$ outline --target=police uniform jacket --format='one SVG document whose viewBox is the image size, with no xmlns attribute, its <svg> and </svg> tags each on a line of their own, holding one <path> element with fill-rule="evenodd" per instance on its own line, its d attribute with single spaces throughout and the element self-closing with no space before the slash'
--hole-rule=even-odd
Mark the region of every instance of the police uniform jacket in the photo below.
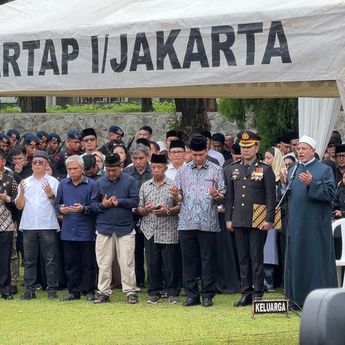
<svg viewBox="0 0 345 345">
<path fill-rule="evenodd" d="M 252 228 L 253 204 L 263 204 L 267 206 L 267 214 L 265 220 L 272 223 L 274 222 L 276 199 L 276 188 L 275 177 L 272 168 L 268 165 L 262 162 L 257 159 L 246 169 L 243 161 L 237 161 L 224 168 L 225 181 L 227 189 L 225 203 L 225 221 L 232 221 L 232 227 L 241 227 Z"/>
</svg>

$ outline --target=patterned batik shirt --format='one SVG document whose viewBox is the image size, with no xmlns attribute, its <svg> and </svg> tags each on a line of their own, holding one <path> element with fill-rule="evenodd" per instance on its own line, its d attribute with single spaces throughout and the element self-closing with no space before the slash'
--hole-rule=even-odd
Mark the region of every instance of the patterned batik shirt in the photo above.
<svg viewBox="0 0 345 345">
<path fill-rule="evenodd" d="M 179 217 L 178 230 L 196 230 L 214 232 L 220 232 L 217 209 L 218 203 L 209 194 L 209 189 L 213 186 L 217 188 L 221 193 L 225 194 L 225 184 L 222 169 L 221 167 L 207 160 L 201 168 L 197 168 L 193 160 L 192 161 L 183 166 L 178 171 L 174 183 L 181 191 L 183 198 Z"/>
<path fill-rule="evenodd" d="M 2 194 L 6 192 L 8 196 L 8 201 L 4 202 L 0 201 L 0 232 L 9 231 L 15 231 L 15 227 L 13 221 L 11 210 L 14 210 L 15 208 L 14 204 L 13 204 L 17 194 L 18 188 L 17 184 L 14 178 L 11 173 L 5 170 L 0 176 L 0 193 Z"/>
<path fill-rule="evenodd" d="M 141 230 L 149 241 L 154 236 L 154 243 L 167 244 L 174 244 L 178 243 L 178 233 L 177 229 L 178 219 L 178 215 L 157 216 L 152 213 L 142 217 Z M 166 207 L 171 208 L 177 205 L 176 201 L 172 197 L 169 190 L 174 184 L 173 180 L 165 177 L 161 185 L 156 184 L 153 179 L 146 182 L 141 186 L 139 194 L 140 201 L 138 207 L 144 208 L 146 203 L 150 203 L 155 206 L 161 205 Z"/>
</svg>

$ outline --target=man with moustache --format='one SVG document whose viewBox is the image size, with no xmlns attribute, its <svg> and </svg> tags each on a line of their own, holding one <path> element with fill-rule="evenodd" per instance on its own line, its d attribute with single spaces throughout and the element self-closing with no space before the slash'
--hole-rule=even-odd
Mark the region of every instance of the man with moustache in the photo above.
<svg viewBox="0 0 345 345">
<path fill-rule="evenodd" d="M 109 302 L 109 297 L 112 292 L 111 288 L 112 272 L 112 266 L 115 250 L 116 251 L 121 273 L 122 290 L 127 296 L 127 300 L 129 304 L 134 304 L 138 303 L 138 297 L 136 293 L 135 262 L 134 258 L 135 242 L 135 233 L 132 214 L 132 209 L 138 206 L 139 194 L 137 181 L 131 176 L 122 172 L 122 163 L 119 155 L 115 153 L 106 157 L 105 162 L 106 175 L 102 177 L 95 183 L 92 193 L 92 201 L 90 207 L 93 212 L 97 214 L 96 225 L 96 258 L 99 269 L 98 284 L 99 295 L 93 303 L 100 304 Z"/>
<path fill-rule="evenodd" d="M 241 290 L 241 297 L 233 306 L 238 307 L 245 306 L 251 304 L 253 299 L 261 299 L 264 292 L 264 275 L 263 252 L 267 231 L 272 229 L 275 215 L 276 189 L 274 174 L 271 167 L 260 161 L 257 157 L 259 146 L 260 136 L 250 131 L 242 131 L 238 135 L 242 159 L 226 167 L 224 171 L 227 189 L 225 203 L 225 218 L 227 230 L 234 231 L 240 268 Z M 253 212 L 253 204 L 257 204 L 266 205 L 267 209 L 266 217 L 260 229 L 254 228 L 252 224 Z"/>
</svg>

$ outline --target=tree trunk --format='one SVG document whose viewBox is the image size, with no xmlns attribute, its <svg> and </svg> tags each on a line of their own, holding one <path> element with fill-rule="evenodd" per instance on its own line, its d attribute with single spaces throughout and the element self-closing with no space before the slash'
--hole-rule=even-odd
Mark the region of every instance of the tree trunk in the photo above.
<svg viewBox="0 0 345 345">
<path fill-rule="evenodd" d="M 20 109 L 21 107 L 21 112 L 32 113 L 45 113 L 46 111 L 45 97 L 18 97 L 19 103 Z"/>
<path fill-rule="evenodd" d="M 152 112 L 153 110 L 153 106 L 152 99 L 150 98 L 142 98 L 141 101 L 141 112 Z"/>
<path fill-rule="evenodd" d="M 175 99 L 176 108 L 176 112 L 181 112 L 182 115 L 181 120 L 181 128 L 189 137 L 193 133 L 197 132 L 204 129 L 210 130 L 211 126 L 210 122 L 207 115 L 206 107 L 207 99 Z"/>
<path fill-rule="evenodd" d="M 209 99 L 205 99 L 206 105 L 205 107 L 207 112 L 217 112 L 217 105 L 216 100 L 215 98 L 211 98 Z"/>
</svg>

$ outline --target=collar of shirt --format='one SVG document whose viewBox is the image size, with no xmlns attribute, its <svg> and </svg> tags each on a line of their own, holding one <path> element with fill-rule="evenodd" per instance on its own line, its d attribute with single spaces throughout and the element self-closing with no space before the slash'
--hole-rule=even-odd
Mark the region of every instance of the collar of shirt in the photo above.
<svg viewBox="0 0 345 345">
<path fill-rule="evenodd" d="M 34 180 L 39 181 L 43 181 L 41 180 L 47 179 L 47 176 L 51 176 L 46 173 L 43 177 L 39 178 L 36 178 L 32 173 L 32 176 L 31 176 Z"/>
<path fill-rule="evenodd" d="M 316 159 L 314 156 L 312 159 L 306 162 L 301 162 L 299 163 L 303 165 L 306 166 L 315 161 Z"/>
<path fill-rule="evenodd" d="M 84 174 L 83 176 L 83 177 L 82 181 L 78 184 L 86 183 L 87 185 L 89 182 L 88 176 L 87 178 Z M 67 177 L 68 182 L 71 183 L 72 183 L 72 181 L 70 177 Z"/>
<path fill-rule="evenodd" d="M 166 176 L 165 176 L 162 182 L 159 186 L 163 185 L 164 184 L 168 183 L 167 178 Z M 149 184 L 153 184 L 157 186 L 158 186 L 154 180 L 154 179 L 153 177 L 150 181 L 149 179 Z"/>
<path fill-rule="evenodd" d="M 210 163 L 207 159 L 201 167 L 202 168 L 208 169 L 210 165 Z M 193 160 L 189 163 L 188 163 L 192 169 L 197 168 L 197 167 L 194 161 Z"/>
<path fill-rule="evenodd" d="M 167 170 L 176 170 L 176 171 L 183 166 L 187 164 L 184 162 L 183 162 L 181 166 L 177 168 L 174 167 L 173 163 L 169 163 L 167 166 Z"/>
<path fill-rule="evenodd" d="M 142 174 L 140 174 L 134 166 L 133 164 L 125 168 L 124 171 L 125 172 L 130 174 L 134 174 L 135 173 L 139 175 L 142 175 L 146 173 L 151 173 L 151 171 L 152 173 L 150 164 L 149 162 L 146 166 L 146 167 Z"/>
<path fill-rule="evenodd" d="M 110 180 L 108 176 L 106 175 L 103 176 L 107 179 L 105 180 L 107 180 L 112 183 L 116 183 L 120 180 L 123 175 L 123 172 L 121 172 L 119 176 L 114 180 Z"/>
</svg>

